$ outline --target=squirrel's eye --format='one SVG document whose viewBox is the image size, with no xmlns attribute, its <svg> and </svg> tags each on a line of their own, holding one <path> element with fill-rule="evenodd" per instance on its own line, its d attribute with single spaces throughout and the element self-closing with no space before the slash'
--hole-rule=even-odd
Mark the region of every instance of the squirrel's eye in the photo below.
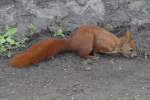
<svg viewBox="0 0 150 100">
<path fill-rule="evenodd" d="M 133 50 L 133 48 L 130 48 L 129 51 L 132 52 Z"/>
</svg>

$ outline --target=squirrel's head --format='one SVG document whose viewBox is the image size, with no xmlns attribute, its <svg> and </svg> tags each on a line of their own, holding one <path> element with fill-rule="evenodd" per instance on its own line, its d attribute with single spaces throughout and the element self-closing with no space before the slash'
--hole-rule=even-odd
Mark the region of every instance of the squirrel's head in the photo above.
<svg viewBox="0 0 150 100">
<path fill-rule="evenodd" d="M 138 52 L 137 54 L 137 49 L 136 42 L 133 40 L 131 32 L 127 32 L 124 36 L 120 37 L 121 41 L 121 48 L 120 52 L 126 57 L 133 57 L 137 56 Z"/>
</svg>

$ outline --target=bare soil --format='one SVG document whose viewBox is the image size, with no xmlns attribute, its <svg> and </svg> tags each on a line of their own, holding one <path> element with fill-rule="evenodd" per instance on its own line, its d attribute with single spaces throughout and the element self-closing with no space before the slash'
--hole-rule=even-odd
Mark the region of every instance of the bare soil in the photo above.
<svg viewBox="0 0 150 100">
<path fill-rule="evenodd" d="M 139 57 L 131 59 L 125 58 L 121 56 L 114 56 L 98 55 L 100 59 L 92 60 L 89 64 L 84 60 L 75 54 L 73 53 L 64 53 L 57 56 L 53 59 L 43 62 L 38 65 L 31 66 L 30 68 L 21 69 L 17 69 L 9 67 L 7 63 L 9 59 L 0 59 L 0 100 L 149 100 L 150 96 L 150 59 L 146 59 Z"/>
</svg>

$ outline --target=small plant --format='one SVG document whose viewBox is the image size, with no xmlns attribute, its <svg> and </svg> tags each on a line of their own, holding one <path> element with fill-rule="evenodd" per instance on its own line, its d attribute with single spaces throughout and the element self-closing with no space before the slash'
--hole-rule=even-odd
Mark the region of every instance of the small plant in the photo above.
<svg viewBox="0 0 150 100">
<path fill-rule="evenodd" d="M 61 28 L 60 28 L 55 32 L 54 33 L 55 38 L 57 36 L 65 37 L 64 32 L 65 31 Z"/>
<path fill-rule="evenodd" d="M 11 50 L 12 49 L 16 49 L 20 47 L 22 47 L 24 42 L 22 44 L 22 41 L 19 42 L 13 39 L 14 34 L 17 32 L 17 28 L 15 27 L 13 27 L 5 26 L 5 28 L 4 32 L 0 34 L 0 55 L 7 55 L 9 58 L 11 55 L 10 49 Z"/>
<path fill-rule="evenodd" d="M 32 35 L 36 33 L 37 33 L 37 28 L 34 24 L 30 24 L 29 27 L 29 31 L 30 35 Z"/>
</svg>

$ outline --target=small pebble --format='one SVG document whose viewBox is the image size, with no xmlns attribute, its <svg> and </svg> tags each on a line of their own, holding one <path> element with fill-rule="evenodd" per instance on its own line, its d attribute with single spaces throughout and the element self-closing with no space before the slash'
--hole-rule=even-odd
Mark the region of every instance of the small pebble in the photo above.
<svg viewBox="0 0 150 100">
<path fill-rule="evenodd" d="M 122 70 L 122 67 L 119 67 L 119 70 Z"/>
<path fill-rule="evenodd" d="M 71 97 L 72 100 L 74 100 L 74 97 Z"/>
<path fill-rule="evenodd" d="M 114 60 L 112 58 L 110 61 L 111 64 L 114 64 Z"/>
<path fill-rule="evenodd" d="M 93 68 L 89 67 L 85 67 L 85 70 L 89 71 L 90 70 Z"/>
<path fill-rule="evenodd" d="M 146 87 L 142 87 L 143 91 L 145 88 Z"/>
</svg>

